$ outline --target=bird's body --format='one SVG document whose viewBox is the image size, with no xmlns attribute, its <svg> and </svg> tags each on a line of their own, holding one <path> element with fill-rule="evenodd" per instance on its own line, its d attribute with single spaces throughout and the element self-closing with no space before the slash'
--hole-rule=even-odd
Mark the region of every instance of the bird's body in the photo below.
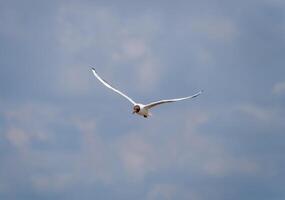
<svg viewBox="0 0 285 200">
<path fill-rule="evenodd" d="M 145 117 L 146 118 L 151 115 L 149 111 L 150 110 L 146 108 L 146 105 L 140 104 L 136 104 L 135 106 L 134 104 L 133 113 L 137 113 L 137 114 Z M 135 109 L 137 108 L 139 107 L 139 109 Z"/>
<path fill-rule="evenodd" d="M 132 99 L 117 89 L 110 85 L 107 81 L 103 79 L 99 76 L 94 68 L 92 68 L 92 71 L 95 77 L 102 83 L 107 87 L 117 93 L 124 97 L 132 103 L 134 107 L 133 108 L 133 114 L 137 114 L 145 117 L 146 118 L 152 115 L 150 114 L 149 110 L 153 107 L 161 104 L 175 102 L 179 101 L 193 98 L 198 96 L 203 92 L 201 91 L 191 96 L 180 98 L 164 100 L 162 100 L 150 103 L 145 105 L 140 103 L 137 103 Z"/>
</svg>

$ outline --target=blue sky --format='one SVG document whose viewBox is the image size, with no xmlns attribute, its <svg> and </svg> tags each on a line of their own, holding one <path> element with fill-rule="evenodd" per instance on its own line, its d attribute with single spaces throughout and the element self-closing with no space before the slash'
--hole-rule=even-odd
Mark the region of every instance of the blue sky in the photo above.
<svg viewBox="0 0 285 200">
<path fill-rule="evenodd" d="M 223 1 L 208 0 L 196 1 L 120 1 L 4 1 L 0 3 L 0 199 L 133 199 L 144 200 L 185 199 L 202 200 L 239 199 L 280 200 L 285 198 L 284 182 L 285 120 L 285 2 L 281 0 Z M 90 70 L 92 65 L 104 78 L 138 101 L 145 103 L 163 98 L 170 98 L 190 95 L 202 89 L 206 91 L 200 97 L 192 100 L 162 106 L 152 111 L 153 116 L 149 119 L 133 115 L 129 102 L 102 86 L 93 76 Z"/>
</svg>

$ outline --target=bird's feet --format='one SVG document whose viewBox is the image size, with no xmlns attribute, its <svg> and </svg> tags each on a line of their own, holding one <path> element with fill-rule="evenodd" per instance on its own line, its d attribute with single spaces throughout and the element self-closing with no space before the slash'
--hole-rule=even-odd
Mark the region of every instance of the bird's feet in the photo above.
<svg viewBox="0 0 285 200">
<path fill-rule="evenodd" d="M 147 118 L 147 115 L 144 115 L 144 118 Z"/>
</svg>

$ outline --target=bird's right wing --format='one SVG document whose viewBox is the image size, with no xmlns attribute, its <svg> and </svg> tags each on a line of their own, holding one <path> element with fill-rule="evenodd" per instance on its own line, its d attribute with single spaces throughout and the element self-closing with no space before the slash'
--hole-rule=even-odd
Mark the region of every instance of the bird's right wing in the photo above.
<svg viewBox="0 0 285 200">
<path fill-rule="evenodd" d="M 120 91 L 111 86 L 107 81 L 103 79 L 99 76 L 94 68 L 92 68 L 92 71 L 95 77 L 102 83 L 107 87 L 117 93 L 129 100 L 131 103 L 135 105 L 137 103 L 134 101 L 129 97 Z"/>
</svg>

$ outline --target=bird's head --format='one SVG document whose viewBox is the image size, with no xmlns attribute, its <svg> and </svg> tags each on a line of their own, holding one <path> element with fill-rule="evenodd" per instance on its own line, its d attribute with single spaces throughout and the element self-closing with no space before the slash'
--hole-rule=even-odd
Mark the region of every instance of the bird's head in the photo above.
<svg viewBox="0 0 285 200">
<path fill-rule="evenodd" d="M 133 108 L 133 114 L 138 113 L 140 110 L 140 106 L 139 105 L 135 105 Z"/>
</svg>

